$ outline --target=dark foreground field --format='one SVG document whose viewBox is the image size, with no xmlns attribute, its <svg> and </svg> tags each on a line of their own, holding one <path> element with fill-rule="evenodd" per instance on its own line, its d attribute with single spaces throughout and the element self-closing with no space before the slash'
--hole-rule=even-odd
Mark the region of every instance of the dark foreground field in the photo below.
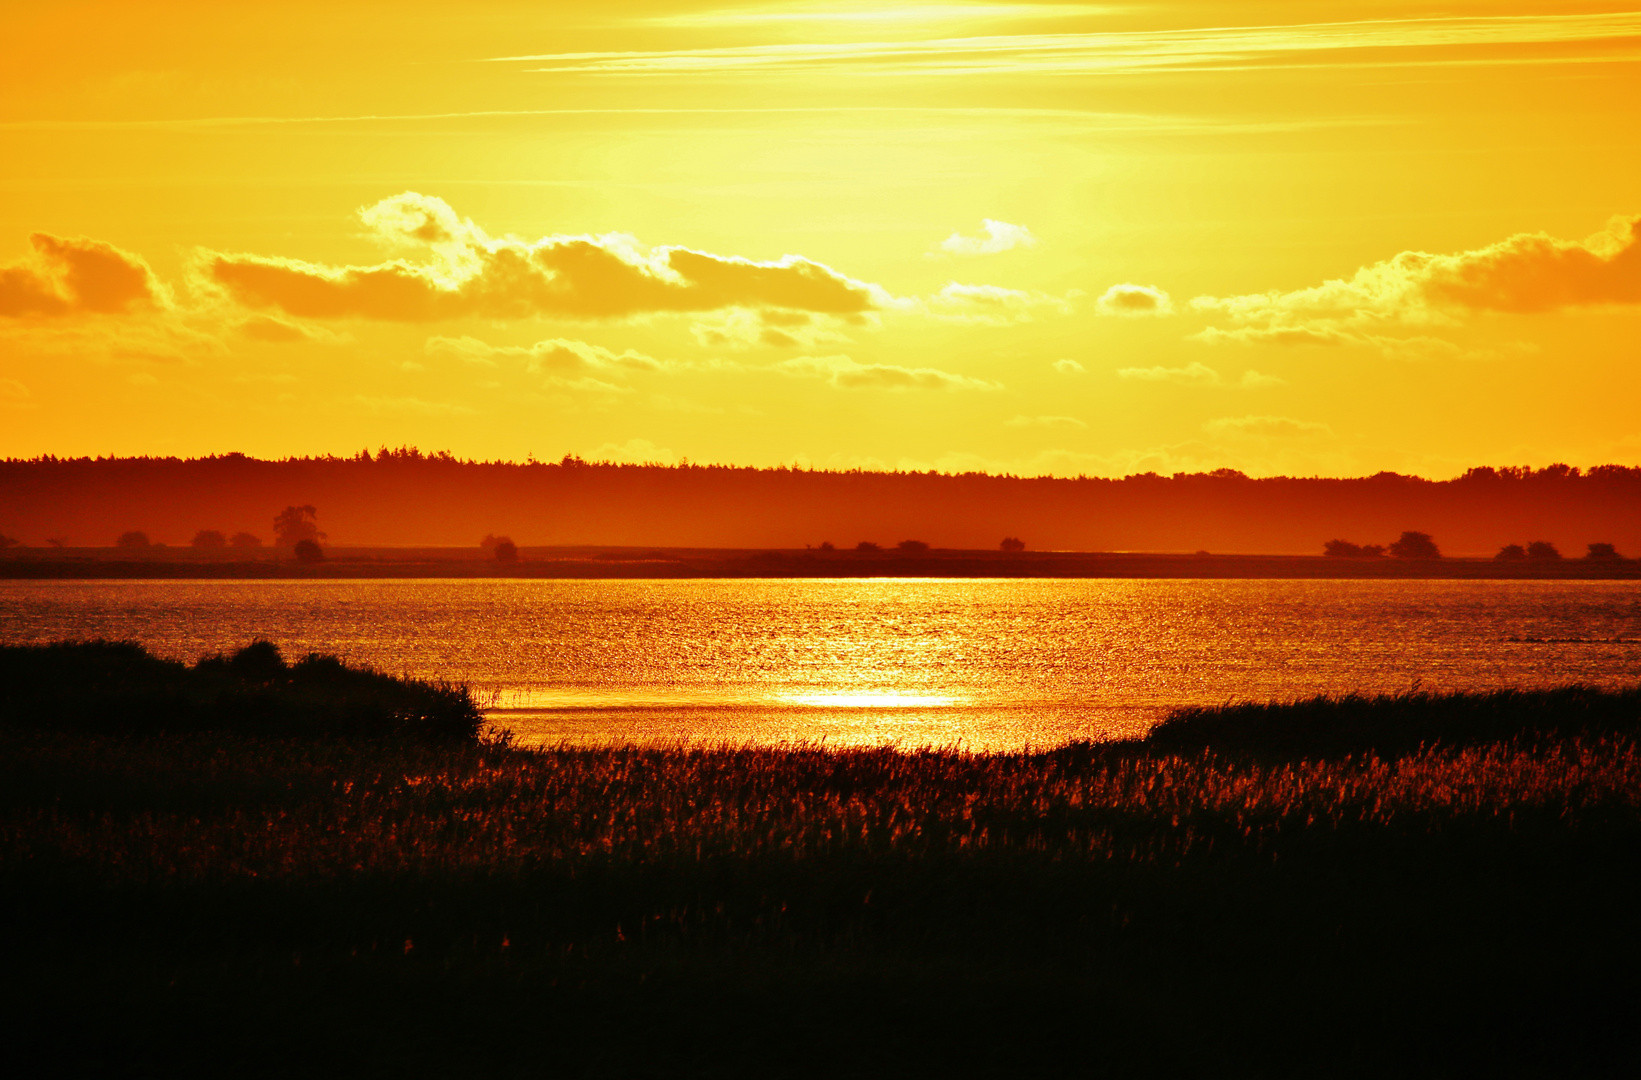
<svg viewBox="0 0 1641 1080">
<path fill-rule="evenodd" d="M 0 906 L 5 926 L 7 1058 L 35 1075 L 672 1076 L 1568 1076 L 1629 1075 L 1637 1051 L 1641 948 L 1641 694 L 1572 689 L 1544 693 L 1356 700 L 1206 711 L 1179 717 L 1146 743 L 1009 755 L 794 749 L 516 751 L 409 724 L 361 738 L 334 729 L 284 735 L 271 705 L 253 725 L 203 706 L 184 731 L 145 715 L 135 732 L 83 708 L 60 723 L 13 691 L 0 730 Z M 297 677 L 264 670 L 222 693 L 274 700 Z"/>
</svg>

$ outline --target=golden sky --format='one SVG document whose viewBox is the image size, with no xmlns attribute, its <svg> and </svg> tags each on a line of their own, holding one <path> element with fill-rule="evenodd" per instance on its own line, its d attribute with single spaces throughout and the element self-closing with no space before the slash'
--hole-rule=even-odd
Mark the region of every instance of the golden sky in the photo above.
<svg viewBox="0 0 1641 1080">
<path fill-rule="evenodd" d="M 1641 463 L 1641 13 L 1576 2 L 797 3 L 241 2 L 9 0 L 0 40 L 0 454 L 334 454 L 403 443 L 483 458 L 561 457 L 1108 475 L 1231 467 L 1262 474 L 1355 475 L 1388 469 L 1443 478 L 1474 464 Z"/>
</svg>

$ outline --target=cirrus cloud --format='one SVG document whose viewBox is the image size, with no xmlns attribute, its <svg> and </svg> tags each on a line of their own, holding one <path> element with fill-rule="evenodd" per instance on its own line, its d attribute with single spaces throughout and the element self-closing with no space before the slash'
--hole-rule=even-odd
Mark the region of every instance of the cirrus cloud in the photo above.
<svg viewBox="0 0 1641 1080">
<path fill-rule="evenodd" d="M 918 368 L 881 364 L 860 364 L 844 354 L 820 357 L 798 357 L 773 365 L 771 370 L 794 377 L 822 378 L 835 388 L 843 389 L 930 390 L 994 390 L 1002 388 L 1000 384 L 925 367 Z"/>
<path fill-rule="evenodd" d="M 1240 417 L 1226 417 L 1209 420 L 1202 425 L 1204 431 L 1213 435 L 1259 438 L 1329 437 L 1333 435 L 1332 429 L 1326 424 L 1277 416 L 1248 415 Z"/>
</svg>

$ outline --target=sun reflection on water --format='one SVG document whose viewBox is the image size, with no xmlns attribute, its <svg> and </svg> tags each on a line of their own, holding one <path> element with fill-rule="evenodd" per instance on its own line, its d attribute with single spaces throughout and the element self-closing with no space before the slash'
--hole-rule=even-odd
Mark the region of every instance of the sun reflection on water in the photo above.
<svg viewBox="0 0 1641 1080">
<path fill-rule="evenodd" d="M 773 700 L 788 704 L 825 708 L 881 708 L 885 709 L 906 708 L 947 707 L 967 703 L 968 699 L 956 696 L 886 691 L 869 692 L 795 693 L 773 694 Z"/>
</svg>

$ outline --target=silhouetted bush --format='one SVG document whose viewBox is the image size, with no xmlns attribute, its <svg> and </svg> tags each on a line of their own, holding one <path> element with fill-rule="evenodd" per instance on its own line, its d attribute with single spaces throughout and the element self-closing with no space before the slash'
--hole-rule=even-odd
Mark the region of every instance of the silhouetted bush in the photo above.
<svg viewBox="0 0 1641 1080">
<path fill-rule="evenodd" d="M 1527 559 L 1534 561 L 1552 561 L 1561 559 L 1562 555 L 1553 543 L 1547 541 L 1539 540 L 1530 542 L 1526 549 Z"/>
<path fill-rule="evenodd" d="M 1023 552 L 1026 547 L 1025 542 L 1019 538 L 1010 536 L 1003 538 L 999 545 L 1000 550 L 1007 553 L 1016 553 Z"/>
<path fill-rule="evenodd" d="M 897 550 L 903 553 L 910 554 L 917 554 L 926 553 L 929 549 L 929 544 L 919 540 L 903 540 L 897 544 Z"/>
<path fill-rule="evenodd" d="M 294 547 L 293 554 L 298 561 L 307 564 L 316 564 L 324 561 L 325 557 L 323 550 L 315 540 L 305 539 L 297 542 Z"/>
<path fill-rule="evenodd" d="M 1441 557 L 1440 551 L 1429 534 L 1410 530 L 1403 532 L 1400 538 L 1389 546 L 1389 553 L 1396 558 L 1410 560 L 1437 559 Z"/>
<path fill-rule="evenodd" d="M 229 541 L 231 547 L 243 549 L 260 547 L 262 543 L 261 538 L 244 531 L 233 534 Z"/>
<path fill-rule="evenodd" d="M 505 535 L 487 534 L 480 542 L 480 548 L 498 561 L 505 562 L 517 562 L 518 554 L 517 547 L 511 539 Z"/>
<path fill-rule="evenodd" d="M 862 552 L 876 552 L 882 549 L 877 543 L 869 541 L 861 541 L 856 545 L 855 550 Z"/>
<path fill-rule="evenodd" d="M 227 539 L 220 530 L 199 530 L 191 541 L 191 546 L 202 549 L 221 549 L 227 545 Z"/>
<path fill-rule="evenodd" d="M 96 641 L 27 646 L 0 645 L 0 724 L 138 733 L 144 732 L 228 729 L 270 733 L 459 740 L 477 739 L 483 716 L 466 688 L 392 677 L 367 668 L 349 667 L 334 657 L 314 654 L 288 665 L 272 642 L 258 641 L 232 655 L 204 658 L 192 667 L 153 656 L 137 643 Z"/>
<path fill-rule="evenodd" d="M 151 547 L 150 540 L 146 533 L 139 530 L 131 530 L 120 534 L 116 541 L 116 547 L 130 549 L 139 549 Z"/>
<path fill-rule="evenodd" d="M 9 548 L 19 546 L 20 542 L 14 538 L 0 533 L 0 550 Z"/>
<path fill-rule="evenodd" d="M 1493 558 L 1498 561 L 1525 561 L 1528 557 L 1526 549 L 1520 544 L 1508 544 L 1501 548 Z"/>
<path fill-rule="evenodd" d="M 1357 545 L 1346 540 L 1329 540 L 1324 546 L 1323 556 L 1334 558 L 1382 558 L 1386 552 L 1385 546 L 1377 544 Z"/>
<path fill-rule="evenodd" d="M 1604 542 L 1596 542 L 1587 544 L 1586 560 L 1607 561 L 1617 560 L 1622 557 L 1617 551 L 1613 544 Z"/>
<path fill-rule="evenodd" d="M 819 550 L 825 552 L 831 552 L 835 550 L 835 546 L 829 541 L 823 541 L 819 546 Z"/>
</svg>

